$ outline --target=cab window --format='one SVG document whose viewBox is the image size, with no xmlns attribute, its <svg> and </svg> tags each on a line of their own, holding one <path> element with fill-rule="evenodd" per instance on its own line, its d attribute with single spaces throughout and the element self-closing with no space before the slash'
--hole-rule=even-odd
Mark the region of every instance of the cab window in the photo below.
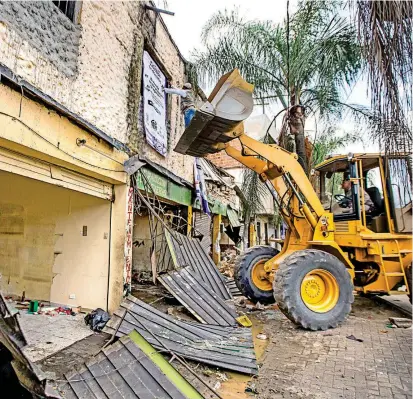
<svg viewBox="0 0 413 399">
<path fill-rule="evenodd" d="M 354 165 L 350 165 L 348 161 L 341 160 L 328 168 L 331 170 L 325 171 L 320 171 L 320 199 L 324 208 L 332 212 L 336 221 L 343 220 L 353 220 L 358 219 L 358 200 L 356 194 L 356 190 L 349 177 L 355 177 L 355 169 Z M 343 185 L 343 181 L 347 181 L 347 183 Z M 347 186 L 347 191 L 343 188 Z M 352 205 L 356 203 L 356 207 Z"/>
<path fill-rule="evenodd" d="M 388 161 L 388 173 L 389 179 L 387 179 L 389 186 L 391 209 L 396 231 L 401 233 L 406 232 L 412 232 L 412 194 L 411 171 L 410 167 L 411 163 L 411 158 L 390 158 Z"/>
</svg>

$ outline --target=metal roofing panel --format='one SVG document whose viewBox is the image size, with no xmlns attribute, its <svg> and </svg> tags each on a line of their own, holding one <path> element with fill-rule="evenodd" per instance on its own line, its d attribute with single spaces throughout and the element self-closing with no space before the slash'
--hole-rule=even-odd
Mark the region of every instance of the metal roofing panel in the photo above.
<svg viewBox="0 0 413 399">
<path fill-rule="evenodd" d="M 236 312 L 207 285 L 202 280 L 198 275 L 189 268 L 184 268 L 179 270 L 170 272 L 159 276 L 158 279 L 171 294 L 177 299 L 201 322 L 205 324 L 212 324 L 224 326 L 229 326 L 237 324 L 236 318 L 237 316 Z"/>
<path fill-rule="evenodd" d="M 129 334 L 134 330 L 138 331 L 143 337 L 157 349 L 162 349 L 162 342 L 175 353 L 180 356 L 214 366 L 248 374 L 257 374 L 258 371 L 251 333 L 251 329 L 236 327 L 223 327 L 215 325 L 208 325 L 178 320 L 156 309 L 132 296 L 128 296 L 122 303 L 120 308 L 114 314 L 103 331 L 121 337 Z"/>
<path fill-rule="evenodd" d="M 63 396 L 68 398 L 85 399 L 93 398 L 118 399 L 128 398 L 151 399 L 186 399 L 181 392 L 137 345 L 129 337 L 124 336 L 119 341 L 104 349 L 96 356 L 84 364 L 78 371 L 74 371 L 65 375 L 67 382 L 61 383 L 58 389 Z"/>
<path fill-rule="evenodd" d="M 227 278 L 226 281 L 226 285 L 228 288 L 230 292 L 233 297 L 237 296 L 241 296 L 243 295 L 241 291 L 238 288 L 234 279 L 232 278 Z"/>
<path fill-rule="evenodd" d="M 209 256 L 204 250 L 198 239 L 189 238 L 176 232 L 173 237 L 168 231 L 165 231 L 169 249 L 176 269 L 178 269 L 189 266 L 204 283 L 219 297 L 224 300 L 230 299 L 231 296 L 227 288 L 223 277 Z"/>
<path fill-rule="evenodd" d="M 232 228 L 236 227 L 240 227 L 241 225 L 239 220 L 238 213 L 234 210 L 229 207 L 227 207 L 227 216 L 229 220 L 229 222 Z"/>
</svg>

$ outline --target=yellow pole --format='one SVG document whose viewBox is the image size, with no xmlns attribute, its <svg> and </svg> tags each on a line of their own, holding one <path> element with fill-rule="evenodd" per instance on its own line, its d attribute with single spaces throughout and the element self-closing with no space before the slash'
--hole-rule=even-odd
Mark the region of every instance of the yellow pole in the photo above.
<svg viewBox="0 0 413 399">
<path fill-rule="evenodd" d="M 213 261 L 217 266 L 220 261 L 220 246 L 219 248 L 220 234 L 221 216 L 222 215 L 218 214 L 217 215 L 213 215 L 213 230 L 212 243 L 212 247 Z"/>
<path fill-rule="evenodd" d="M 250 247 L 252 247 L 256 245 L 256 238 L 255 229 L 255 225 L 254 223 L 250 223 L 249 226 L 249 239 Z"/>
<path fill-rule="evenodd" d="M 191 235 L 192 230 L 193 216 L 192 206 L 188 206 L 187 217 L 187 236 L 190 237 Z"/>
</svg>

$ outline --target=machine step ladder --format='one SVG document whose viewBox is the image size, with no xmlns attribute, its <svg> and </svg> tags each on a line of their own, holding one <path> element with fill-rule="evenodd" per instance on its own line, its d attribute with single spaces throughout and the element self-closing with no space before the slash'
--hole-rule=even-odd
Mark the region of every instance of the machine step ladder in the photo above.
<svg viewBox="0 0 413 399">
<path fill-rule="evenodd" d="M 398 240 L 392 240 L 395 244 L 397 252 L 393 253 L 382 253 L 382 245 L 380 241 L 377 241 L 379 252 L 380 260 L 385 279 L 387 291 L 391 295 L 402 295 L 409 294 L 409 287 L 403 264 L 403 255 L 412 252 L 411 250 L 400 250 Z M 406 291 L 391 290 L 389 284 L 388 277 L 403 277 L 404 284 L 406 288 Z M 386 270 L 385 263 L 385 259 L 394 259 L 398 261 L 399 267 L 399 271 L 387 272 Z"/>
</svg>

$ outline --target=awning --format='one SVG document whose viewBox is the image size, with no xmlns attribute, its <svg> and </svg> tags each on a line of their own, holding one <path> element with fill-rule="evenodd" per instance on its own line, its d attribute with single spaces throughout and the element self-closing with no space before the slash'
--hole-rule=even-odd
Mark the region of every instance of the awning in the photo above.
<svg viewBox="0 0 413 399">
<path fill-rule="evenodd" d="M 192 190 L 193 186 L 190 183 L 169 171 L 160 165 L 141 156 L 136 155 L 127 160 L 124 164 L 124 168 L 128 175 L 131 175 L 137 172 L 138 170 L 144 173 L 154 192 L 160 199 L 165 199 L 180 204 L 188 206 L 192 205 Z M 141 190 L 145 190 L 140 173 L 136 175 L 137 188 Z"/>
</svg>

